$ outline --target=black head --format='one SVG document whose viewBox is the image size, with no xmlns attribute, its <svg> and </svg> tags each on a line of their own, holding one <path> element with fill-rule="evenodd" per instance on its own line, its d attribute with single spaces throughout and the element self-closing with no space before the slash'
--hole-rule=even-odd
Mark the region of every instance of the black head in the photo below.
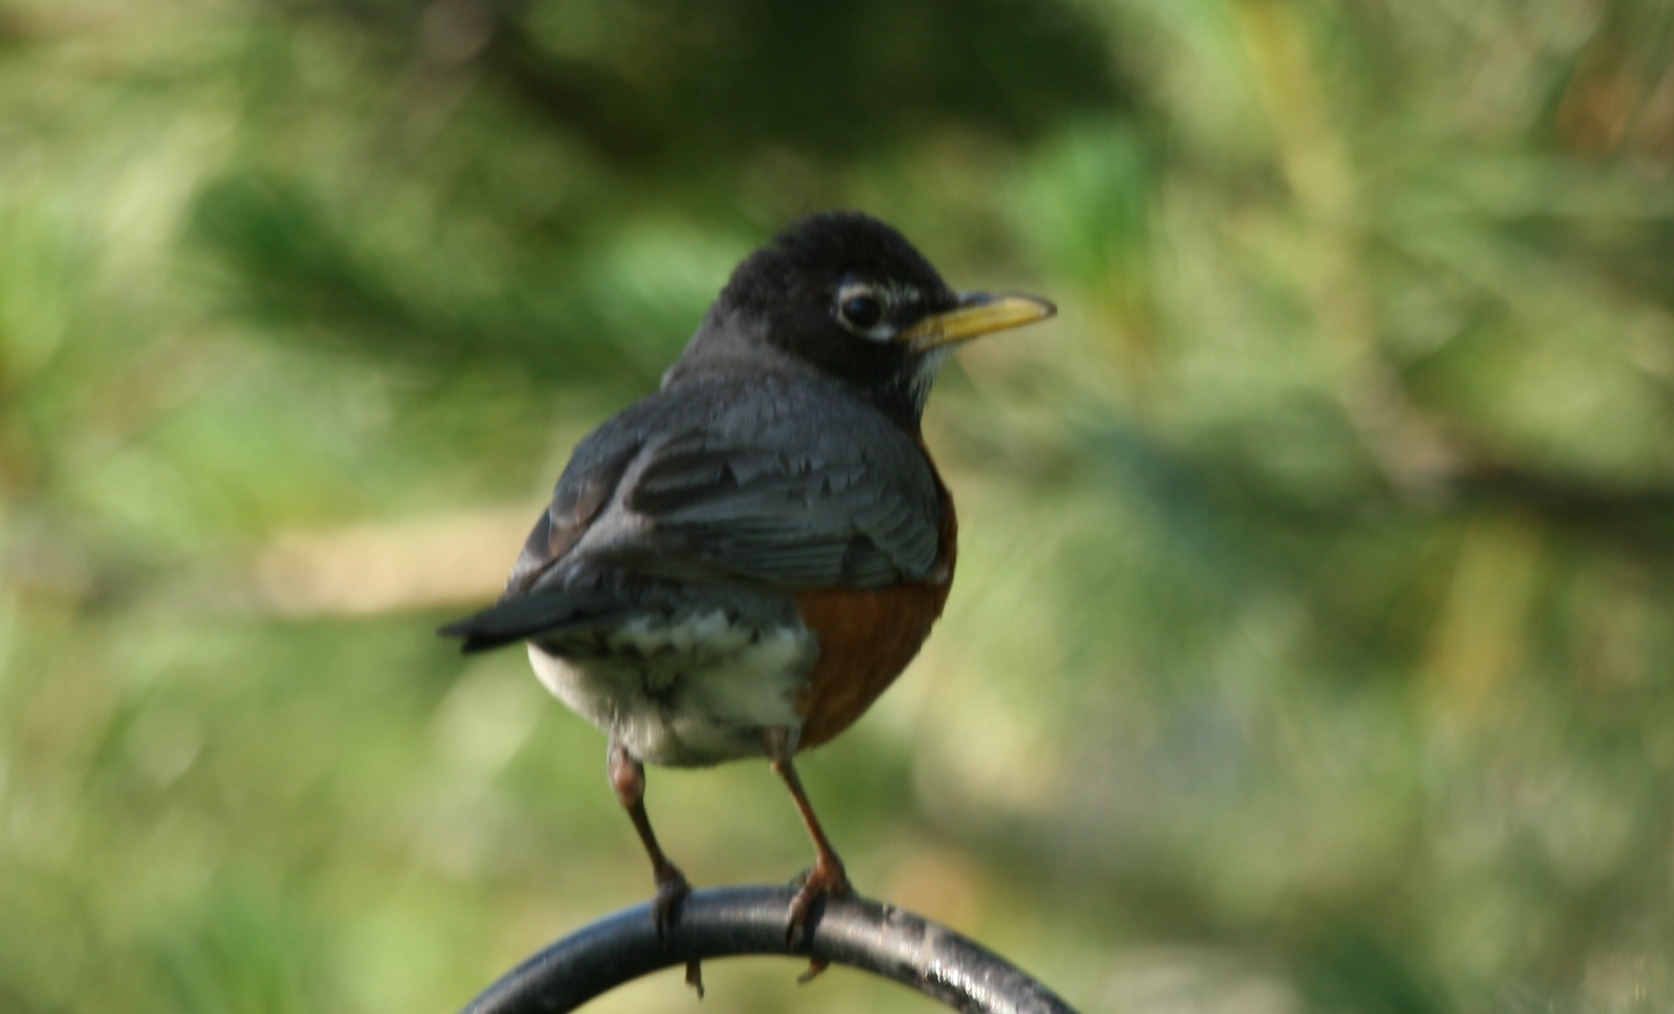
<svg viewBox="0 0 1674 1014">
<path fill-rule="evenodd" d="M 952 343 L 1043 318 L 1054 312 L 1050 304 L 1032 297 L 961 294 L 948 287 L 934 267 L 891 226 L 858 212 L 831 212 L 805 218 L 740 263 L 683 359 L 683 364 L 698 356 L 750 354 L 741 342 L 764 354 L 781 353 L 851 385 L 899 420 L 916 425 L 936 370 Z"/>
</svg>

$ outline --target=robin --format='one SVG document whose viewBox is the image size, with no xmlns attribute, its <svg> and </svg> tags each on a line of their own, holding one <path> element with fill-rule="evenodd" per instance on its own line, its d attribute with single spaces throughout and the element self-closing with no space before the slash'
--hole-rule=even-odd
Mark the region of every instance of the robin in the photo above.
<svg viewBox="0 0 1674 1014">
<path fill-rule="evenodd" d="M 650 857 L 657 888 L 652 917 L 663 931 L 690 887 L 659 845 L 644 808 L 644 763 L 689 767 L 763 755 L 787 786 L 815 847 L 815 860 L 790 904 L 787 933 L 796 940 L 818 899 L 851 891 L 844 867 L 814 813 L 792 762 L 796 752 L 828 742 L 862 715 L 914 657 L 943 609 L 954 572 L 956 527 L 953 505 L 921 438 L 920 418 L 936 370 L 957 343 L 1053 316 L 1053 304 L 1031 296 L 956 292 L 894 228 L 860 213 L 817 214 L 796 224 L 741 262 L 658 390 L 600 426 L 579 444 L 517 560 L 499 604 L 442 630 L 473 652 L 525 640 L 535 673 L 551 693 L 609 735 L 608 777 Z"/>
</svg>

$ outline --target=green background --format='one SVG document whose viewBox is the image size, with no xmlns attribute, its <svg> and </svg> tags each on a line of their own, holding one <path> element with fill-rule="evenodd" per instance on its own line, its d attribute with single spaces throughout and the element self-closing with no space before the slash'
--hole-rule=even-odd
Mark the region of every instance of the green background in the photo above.
<svg viewBox="0 0 1674 1014">
<path fill-rule="evenodd" d="M 838 5 L 749 0 L 0 0 L 0 1012 L 448 1012 L 545 941 L 649 894 L 647 865 L 605 782 L 603 737 L 543 695 L 519 651 L 463 660 L 432 628 L 491 598 L 576 438 L 655 384 L 738 258 L 800 213 L 857 206 L 900 226 L 958 287 L 1035 290 L 1060 302 L 1057 321 L 968 346 L 942 377 L 924 428 L 961 509 L 961 569 L 945 618 L 915 666 L 853 732 L 803 760 L 804 777 L 861 890 L 939 917 L 1018 961 L 1086 1011 L 1228 1014 L 1665 1011 L 1674 1003 L 1674 7 L 1664 0 L 858 0 Z M 764 764 L 650 774 L 649 805 L 667 846 L 697 885 L 788 880 L 810 857 L 791 805 Z M 671 971 L 611 996 L 604 1011 L 930 1010 L 910 993 L 839 968 L 799 989 L 791 961 L 714 962 L 701 1009 Z"/>
</svg>

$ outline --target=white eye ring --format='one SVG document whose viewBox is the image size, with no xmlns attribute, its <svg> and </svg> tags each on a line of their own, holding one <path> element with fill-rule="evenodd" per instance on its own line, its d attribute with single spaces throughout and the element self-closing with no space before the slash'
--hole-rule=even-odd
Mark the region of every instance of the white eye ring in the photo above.
<svg viewBox="0 0 1674 1014">
<path fill-rule="evenodd" d="M 851 283 L 841 287 L 837 292 L 833 312 L 839 323 L 852 333 L 872 341 L 885 342 L 893 339 L 895 330 L 888 320 L 893 301 L 888 292 L 865 283 Z"/>
</svg>

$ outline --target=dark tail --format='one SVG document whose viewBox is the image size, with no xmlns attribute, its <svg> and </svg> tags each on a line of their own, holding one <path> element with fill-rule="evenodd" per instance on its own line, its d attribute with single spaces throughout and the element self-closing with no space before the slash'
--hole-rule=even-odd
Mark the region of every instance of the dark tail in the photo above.
<svg viewBox="0 0 1674 1014">
<path fill-rule="evenodd" d="M 464 654 L 487 650 L 550 632 L 561 628 L 596 624 L 623 610 L 620 601 L 613 596 L 598 593 L 588 594 L 566 590 L 506 600 L 472 616 L 440 628 L 437 632 L 443 636 L 463 638 L 461 649 Z"/>
</svg>

